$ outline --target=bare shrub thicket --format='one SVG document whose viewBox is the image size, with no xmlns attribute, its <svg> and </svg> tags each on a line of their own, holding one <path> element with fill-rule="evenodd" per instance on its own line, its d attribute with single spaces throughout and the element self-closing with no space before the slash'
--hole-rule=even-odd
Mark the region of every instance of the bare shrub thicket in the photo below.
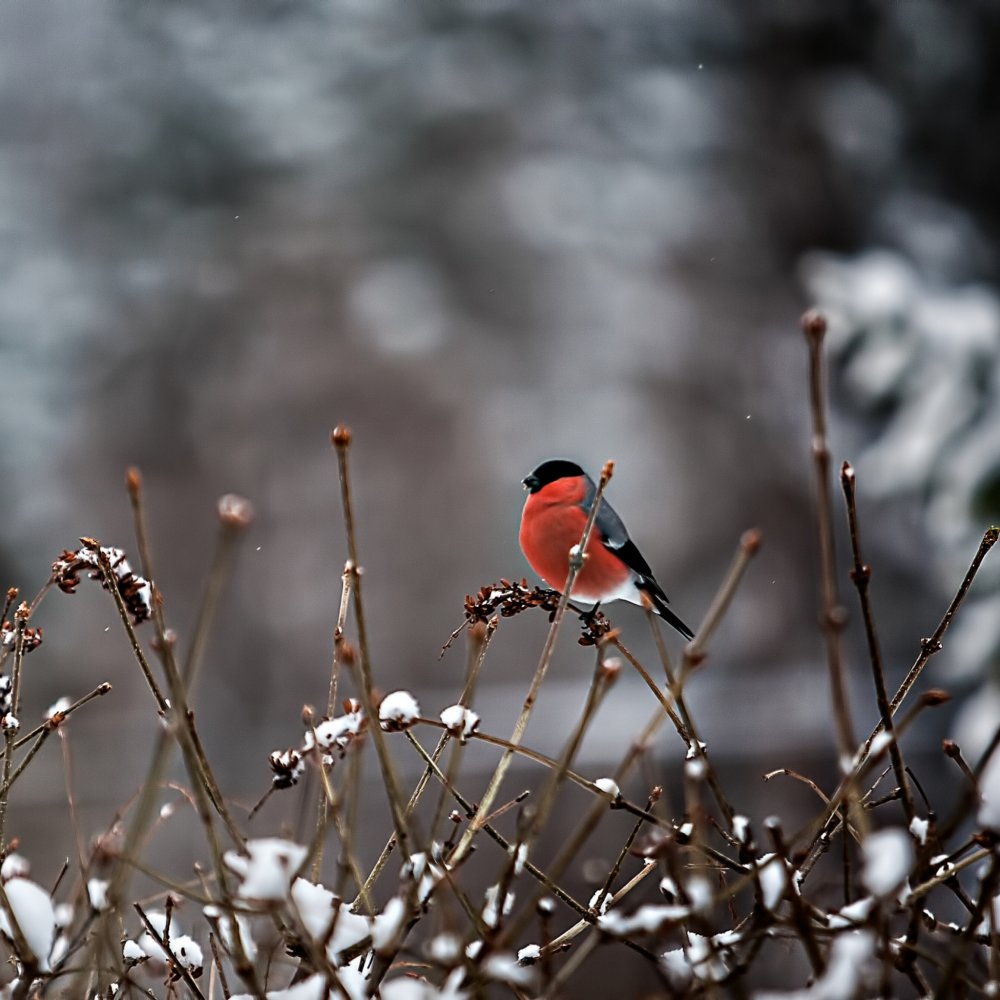
<svg viewBox="0 0 1000 1000">
<path fill-rule="evenodd" d="M 190 701 L 232 547 L 253 518 L 249 503 L 231 495 L 219 502 L 220 542 L 211 584 L 192 636 L 179 642 L 154 581 L 144 523 L 141 475 L 131 469 L 126 482 L 134 513 L 137 561 L 91 537 L 56 559 L 48 585 L 30 605 L 8 591 L 3 623 L 0 684 L 2 739 L 0 925 L 10 962 L 2 997 L 384 998 L 584 996 L 588 963 L 628 958 L 648 965 L 650 989 L 664 995 L 750 995 L 756 967 L 777 950 L 792 958 L 794 997 L 997 995 L 1000 985 L 998 918 L 1000 802 L 989 765 L 1000 731 L 980 759 L 969 762 L 955 743 L 944 743 L 961 791 L 944 806 L 928 800 L 905 758 L 930 710 L 948 695 L 917 686 L 998 533 L 990 527 L 939 625 L 917 643 L 916 660 L 897 689 L 887 686 L 871 602 L 852 469 L 845 461 L 839 475 L 852 553 L 850 573 L 866 638 L 879 725 L 859 740 L 846 695 L 843 584 L 835 556 L 836 490 L 826 432 L 822 356 L 825 319 L 813 312 L 802 319 L 809 355 L 823 641 L 830 683 L 829 722 L 839 775 L 832 787 L 786 770 L 814 793 L 815 814 L 797 830 L 773 817 L 757 827 L 738 810 L 688 704 L 688 690 L 707 665 L 712 638 L 762 540 L 748 529 L 694 639 L 674 663 L 652 618 L 659 663 L 641 664 L 607 616 L 574 608 L 561 594 L 502 579 L 466 599 L 461 634 L 469 652 L 464 684 L 444 710 L 422 711 L 417 690 L 380 693 L 368 635 L 381 624 L 365 607 L 350 476 L 351 433 L 343 426 L 331 434 L 340 474 L 347 549 L 329 682 L 322 710 L 306 710 L 300 745 L 260 754 L 261 779 L 274 795 L 298 797 L 312 835 L 296 840 L 248 834 L 256 819 L 227 800 L 203 747 Z M 30 624 L 40 601 L 55 588 L 71 593 L 91 578 L 107 591 L 149 690 L 151 712 L 161 723 L 144 784 L 77 864 L 67 864 L 54 887 L 37 884 L 17 846 L 9 793 L 15 783 L 31 781 L 33 759 L 74 712 L 101 710 L 106 683 L 75 702 L 59 701 L 33 729 L 21 719 L 25 657 L 45 657 L 42 634 Z M 506 617 L 540 613 L 549 616 L 549 630 L 512 731 L 507 738 L 485 730 L 477 713 L 477 682 Z M 580 656 L 593 667 L 589 693 L 554 759 L 526 745 L 526 730 L 559 637 L 579 615 Z M 576 766 L 578 751 L 606 693 L 623 670 L 638 671 L 651 693 L 607 775 L 583 774 Z M 203 832 L 203 851 L 180 873 L 155 870 L 146 852 L 153 826 L 163 818 L 166 772 L 178 756 L 186 774 L 185 797 Z M 637 800 L 625 796 L 662 728 L 674 729 L 683 771 L 683 813 L 667 816 L 656 782 Z M 592 898 L 575 898 L 568 875 L 611 813 L 630 817 L 630 829 Z M 358 802 L 378 798 L 393 830 L 374 866 L 362 864 L 359 844 L 371 842 Z M 492 747 L 498 762 L 484 788 L 463 764 L 472 741 Z M 566 828 L 564 791 L 572 784 L 589 797 L 555 848 L 545 837 L 557 816 Z M 530 760 L 540 776 L 528 794 L 513 795 L 504 780 L 517 760 Z M 415 754 L 424 772 L 414 787 L 405 784 L 398 765 L 404 754 Z M 568 593 L 594 518 L 567 556 Z M 137 901 L 136 873 L 162 890 Z M 822 867 L 837 872 L 835 892 L 814 874 Z M 609 461 L 599 481 L 600 496 L 614 472 Z"/>
</svg>

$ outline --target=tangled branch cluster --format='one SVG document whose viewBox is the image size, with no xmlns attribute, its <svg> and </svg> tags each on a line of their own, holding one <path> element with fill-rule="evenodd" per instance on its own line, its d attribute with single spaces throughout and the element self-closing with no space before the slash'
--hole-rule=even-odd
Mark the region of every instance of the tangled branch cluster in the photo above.
<svg viewBox="0 0 1000 1000">
<path fill-rule="evenodd" d="M 204 643 L 194 638 L 181 669 L 174 654 L 183 639 L 165 626 L 165 608 L 147 580 L 132 572 L 122 550 L 88 540 L 53 563 L 51 582 L 71 594 L 85 573 L 108 588 L 150 693 L 157 740 L 133 807 L 121 810 L 51 889 L 32 879 L 30 861 L 19 852 L 11 789 L 23 782 L 54 732 L 68 748 L 74 713 L 112 689 L 106 682 L 75 701 L 61 697 L 28 733 L 18 720 L 34 710 L 21 668 L 24 653 L 41 639 L 28 623 L 36 606 L 19 605 L 0 642 L 0 735 L 0 933 L 11 959 L 0 1000 L 225 997 L 236 1000 L 477 1000 L 484 996 L 537 1000 L 592 995 L 592 984 L 610 968 L 618 995 L 657 986 L 663 996 L 717 997 L 726 992 L 756 1000 L 859 1000 L 870 995 L 996 996 L 1000 987 L 1000 728 L 976 761 L 950 740 L 942 749 L 959 782 L 958 800 L 943 808 L 936 790 L 926 797 L 904 743 L 947 694 L 932 690 L 910 697 L 1000 533 L 989 528 L 954 598 L 893 694 L 879 650 L 850 465 L 841 469 L 857 590 L 880 722 L 859 742 L 845 691 L 844 609 L 839 605 L 820 361 L 824 322 L 807 316 L 825 644 L 831 696 L 825 716 L 838 766 L 833 781 L 779 769 L 808 788 L 816 807 L 798 830 L 777 816 L 751 818 L 751 791 L 716 761 L 687 693 L 711 665 L 711 642 L 760 544 L 759 532 L 747 531 L 696 635 L 675 663 L 657 631 L 658 670 L 648 671 L 601 612 L 575 609 L 595 666 L 582 704 L 560 706 L 561 746 L 552 757 L 527 744 L 526 734 L 569 604 L 556 592 L 503 580 L 465 599 L 470 654 L 458 700 L 427 718 L 410 691 L 378 692 L 363 605 L 348 460 L 350 430 L 334 431 L 347 543 L 325 719 L 304 711 L 305 733 L 298 745 L 269 755 L 271 791 L 241 823 L 214 772 L 196 723 L 194 679 Z M 503 621 L 533 607 L 549 615 L 548 635 L 509 738 L 498 734 L 497 705 L 476 699 L 477 683 Z M 647 684 L 649 716 L 616 733 L 621 757 L 593 775 L 579 753 L 626 661 Z M 158 870 L 146 854 L 150 836 L 189 806 L 205 837 L 196 873 Z M 221 504 L 216 572 L 253 519 L 248 502 L 229 496 Z M 143 567 L 150 565 L 141 525 L 141 477 L 132 469 L 127 477 Z M 538 769 L 524 791 L 504 790 L 512 762 Z M 152 618 L 151 663 L 132 626 Z M 488 752 L 500 757 L 484 786 L 475 761 Z M 175 753 L 187 783 L 161 783 Z M 670 727 L 672 742 L 649 754 L 661 729 Z M 406 757 L 421 769 L 411 782 L 399 765 Z M 73 853 L 91 834 L 72 829 Z M 205 628 L 213 609 L 208 596 L 198 621 Z"/>
<path fill-rule="evenodd" d="M 100 547 L 93 539 L 83 538 L 81 548 L 77 550 L 65 550 L 52 564 L 52 581 L 63 593 L 74 594 L 81 581 L 81 573 L 86 572 L 90 579 L 101 581 L 103 589 L 108 589 L 108 584 L 101 566 L 101 559 L 105 561 L 118 592 L 136 626 L 150 618 L 152 611 L 152 589 L 149 581 L 134 573 L 122 549 L 111 547 Z"/>
<path fill-rule="evenodd" d="M 496 614 L 506 618 L 515 616 L 531 608 L 539 608 L 546 612 L 551 623 L 561 598 L 558 591 L 539 587 L 529 588 L 525 578 L 518 584 L 502 578 L 498 583 L 485 585 L 474 595 L 467 595 L 464 602 L 465 624 L 486 623 Z M 600 610 L 578 611 L 582 629 L 578 642 L 582 645 L 597 645 L 611 630 L 611 623 Z"/>
</svg>

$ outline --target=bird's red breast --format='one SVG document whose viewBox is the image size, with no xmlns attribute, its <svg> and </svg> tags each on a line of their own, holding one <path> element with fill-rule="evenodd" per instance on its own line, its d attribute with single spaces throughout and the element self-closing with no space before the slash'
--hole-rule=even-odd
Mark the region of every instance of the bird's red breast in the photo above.
<svg viewBox="0 0 1000 1000">
<path fill-rule="evenodd" d="M 568 573 L 570 549 L 580 542 L 589 512 L 580 506 L 586 495 L 586 480 L 580 476 L 560 478 L 528 496 L 523 510 L 519 538 L 522 550 L 534 570 L 554 589 L 562 590 Z M 587 558 L 574 583 L 572 596 L 587 603 L 606 600 L 621 596 L 622 589 L 631 581 L 633 571 L 603 544 L 599 531 L 594 527 L 586 549 Z"/>
</svg>

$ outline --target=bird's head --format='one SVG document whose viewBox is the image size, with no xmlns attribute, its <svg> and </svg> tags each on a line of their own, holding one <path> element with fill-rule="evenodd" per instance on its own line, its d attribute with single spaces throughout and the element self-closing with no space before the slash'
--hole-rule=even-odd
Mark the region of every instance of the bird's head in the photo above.
<svg viewBox="0 0 1000 1000">
<path fill-rule="evenodd" d="M 529 493 L 535 493 L 542 489 L 549 484 L 564 478 L 575 478 L 585 474 L 583 469 L 575 463 L 564 459 L 551 459 L 542 463 L 522 481 L 525 488 Z"/>
</svg>

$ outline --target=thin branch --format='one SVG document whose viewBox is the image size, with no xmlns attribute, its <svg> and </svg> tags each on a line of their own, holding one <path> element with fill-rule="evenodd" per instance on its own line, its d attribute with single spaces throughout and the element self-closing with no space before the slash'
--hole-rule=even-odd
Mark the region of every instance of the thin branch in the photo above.
<svg viewBox="0 0 1000 1000">
<path fill-rule="evenodd" d="M 359 686 L 360 699 L 369 722 L 369 729 L 380 767 L 397 839 L 404 856 L 410 857 L 411 818 L 407 817 L 400 785 L 373 700 L 372 672 L 362 592 L 362 575 L 358 557 L 349 466 L 349 453 L 352 437 L 350 429 L 342 425 L 331 431 L 331 440 L 337 456 L 352 588 L 355 597 L 354 611 L 358 632 L 361 682 Z"/>
<path fill-rule="evenodd" d="M 817 525 L 821 567 L 820 579 L 822 598 L 822 628 L 826 643 L 827 659 L 841 770 L 844 774 L 850 769 L 855 743 L 844 674 L 842 632 L 845 621 L 845 611 L 839 602 L 836 579 L 833 524 L 830 491 L 830 455 L 827 439 L 825 389 L 823 366 L 823 342 L 827 327 L 826 318 L 815 309 L 802 316 L 802 326 L 809 348 L 809 377 L 812 420 L 812 450 L 815 467 L 815 482 L 818 514 Z"/>
<path fill-rule="evenodd" d="M 889 753 L 898 786 L 900 790 L 907 827 L 911 825 L 915 815 L 913 799 L 899 743 L 896 737 L 885 681 L 885 676 L 870 595 L 871 568 L 863 561 L 856 503 L 855 474 L 853 467 L 845 460 L 841 470 L 841 482 L 846 504 L 853 559 L 853 567 L 850 575 L 858 594 L 872 669 L 877 704 L 883 729 L 890 739 Z"/>
<path fill-rule="evenodd" d="M 954 616 L 964 600 L 983 561 L 1000 536 L 1000 528 L 990 527 L 986 532 L 963 580 L 948 608 L 931 637 L 921 640 L 920 652 L 889 704 L 894 715 L 920 675 L 930 658 L 942 648 L 942 640 Z M 867 755 L 874 739 L 882 729 L 881 721 L 865 741 L 862 752 Z"/>
</svg>

